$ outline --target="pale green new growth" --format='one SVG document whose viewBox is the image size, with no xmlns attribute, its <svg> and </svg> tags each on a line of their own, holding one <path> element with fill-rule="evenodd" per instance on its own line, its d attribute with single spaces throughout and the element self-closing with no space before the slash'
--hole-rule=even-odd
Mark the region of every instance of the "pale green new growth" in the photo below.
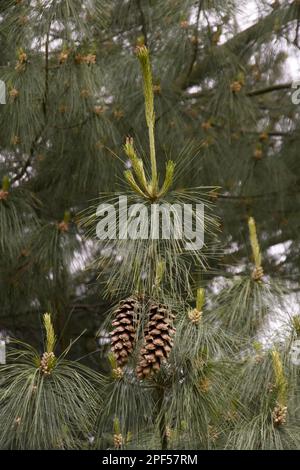
<svg viewBox="0 0 300 470">
<path fill-rule="evenodd" d="M 159 287 L 162 281 L 165 271 L 166 265 L 165 267 L 165 262 L 161 260 L 159 260 L 156 265 L 155 285 L 157 287 Z"/>
<path fill-rule="evenodd" d="M 56 338 L 53 325 L 52 323 L 51 314 L 47 313 L 45 313 L 43 317 L 44 326 L 46 334 L 46 352 L 50 353 L 54 351 L 55 344 L 56 342 Z"/>
<path fill-rule="evenodd" d="M 145 174 L 142 159 L 138 158 L 138 157 L 134 148 L 133 142 L 133 138 L 127 138 L 124 147 L 125 152 L 128 157 L 129 158 L 132 165 L 134 171 L 137 177 L 143 191 L 144 190 L 147 194 L 148 192 L 148 185 Z"/>
<path fill-rule="evenodd" d="M 273 350 L 272 355 L 273 365 L 276 383 L 276 386 L 278 390 L 278 402 L 282 405 L 286 405 L 287 399 L 287 384 L 286 379 L 284 373 L 282 361 L 279 353 L 277 350 Z"/>
<path fill-rule="evenodd" d="M 124 174 L 127 181 L 135 192 L 147 199 L 154 200 L 165 195 L 169 190 L 173 182 L 175 164 L 171 161 L 167 162 L 165 179 L 161 189 L 158 189 L 159 181 L 157 167 L 155 141 L 155 123 L 154 100 L 152 73 L 149 52 L 148 48 L 144 45 L 139 45 L 136 49 L 137 56 L 140 62 L 142 72 L 146 121 L 148 129 L 149 145 L 151 169 L 151 181 L 147 183 L 142 160 L 138 156 L 134 150 L 132 138 L 127 138 L 124 148 L 126 154 L 130 160 L 134 171 L 138 180 L 137 184 L 132 175 L 127 170 Z"/>
<path fill-rule="evenodd" d="M 156 159 L 155 140 L 154 131 L 155 123 L 154 100 L 152 74 L 150 60 L 149 56 L 149 52 L 146 46 L 142 45 L 137 47 L 137 55 L 140 61 L 142 71 L 143 79 L 143 84 L 145 103 L 145 113 L 149 136 L 150 157 L 151 165 L 152 176 L 151 185 L 151 192 L 152 196 L 156 196 L 158 184 L 157 166 Z"/>
<path fill-rule="evenodd" d="M 2 190 L 4 191 L 8 191 L 10 186 L 10 181 L 8 176 L 6 174 L 2 179 Z"/>
<path fill-rule="evenodd" d="M 117 417 L 115 417 L 113 423 L 113 425 L 114 433 L 118 435 L 121 433 L 120 422 L 119 418 Z"/>
<path fill-rule="evenodd" d="M 126 180 L 134 191 L 141 196 L 145 198 L 147 198 L 146 194 L 142 191 L 136 182 L 134 178 L 133 174 L 131 170 L 126 170 L 124 173 L 125 178 Z"/>
<path fill-rule="evenodd" d="M 257 236 L 256 226 L 255 221 L 253 217 L 250 217 L 248 221 L 249 231 L 250 235 L 250 239 L 252 250 L 254 260 L 256 268 L 262 267 L 261 266 L 261 255 L 260 248 Z"/>
<path fill-rule="evenodd" d="M 165 180 L 161 189 L 158 194 L 158 197 L 163 197 L 169 190 L 173 182 L 174 173 L 175 169 L 175 163 L 171 160 L 167 162 L 166 167 L 166 173 Z"/>
<path fill-rule="evenodd" d="M 205 289 L 201 288 L 198 288 L 197 290 L 196 307 L 199 312 L 201 312 L 205 302 Z"/>
</svg>

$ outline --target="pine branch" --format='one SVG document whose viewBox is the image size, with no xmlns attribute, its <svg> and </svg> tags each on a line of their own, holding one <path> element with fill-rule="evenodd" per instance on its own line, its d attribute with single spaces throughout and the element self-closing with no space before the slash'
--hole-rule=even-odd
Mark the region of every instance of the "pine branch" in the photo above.
<svg viewBox="0 0 300 470">
<path fill-rule="evenodd" d="M 246 92 L 246 96 L 256 96 L 273 92 L 273 91 L 277 91 L 285 89 L 290 89 L 292 86 L 292 82 L 286 82 L 288 83 L 283 83 L 271 85 L 266 87 Z M 203 92 L 203 91 L 192 93 L 188 93 L 184 94 L 184 99 L 193 99 L 206 98 L 211 94 L 212 94 L 214 90 L 208 90 L 207 93 Z"/>
<path fill-rule="evenodd" d="M 77 128 L 81 128 L 89 122 L 92 117 L 92 114 L 89 114 L 80 122 L 73 124 L 72 124 L 68 126 L 63 126 L 53 125 L 54 128 L 62 130 L 67 130 Z"/>
<path fill-rule="evenodd" d="M 237 55 L 242 51 L 245 46 L 260 37 L 262 32 L 265 36 L 273 31 L 275 19 L 280 16 L 282 23 L 282 27 L 299 18 L 299 13 L 296 8 L 285 7 L 271 13 L 252 26 L 237 34 L 225 43 L 215 48 L 215 54 L 220 57 L 225 55 L 226 56 L 229 50 L 230 52 Z M 185 89 L 191 86 L 196 85 L 211 73 L 215 73 L 215 63 L 211 59 L 210 54 L 207 54 L 205 58 L 202 62 L 196 64 L 188 82 L 181 85 L 183 89 Z"/>
<path fill-rule="evenodd" d="M 288 82 L 288 83 L 277 84 L 268 86 L 260 89 L 254 90 L 251 91 L 246 93 L 247 96 L 255 96 L 264 94 L 279 90 L 288 89 L 292 87 L 292 82 Z"/>
<path fill-rule="evenodd" d="M 18 173 L 11 179 L 11 184 L 15 183 L 17 181 L 21 180 L 24 175 L 26 174 L 27 170 L 31 165 L 34 154 L 35 149 L 37 144 L 39 140 L 42 136 L 47 127 L 46 122 L 45 122 L 41 130 L 32 143 L 29 154 L 22 167 Z"/>
<path fill-rule="evenodd" d="M 21 180 L 23 176 L 27 173 L 27 170 L 31 165 L 32 160 L 34 152 L 35 146 L 40 136 L 39 134 L 32 144 L 29 155 L 25 161 L 22 167 L 18 173 L 11 179 L 11 182 L 12 184 L 16 182 L 17 181 Z"/>
</svg>

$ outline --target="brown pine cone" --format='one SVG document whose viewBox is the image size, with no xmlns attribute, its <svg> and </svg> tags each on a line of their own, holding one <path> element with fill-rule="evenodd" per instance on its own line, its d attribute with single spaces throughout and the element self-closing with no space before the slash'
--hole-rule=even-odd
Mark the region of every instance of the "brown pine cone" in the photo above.
<svg viewBox="0 0 300 470">
<path fill-rule="evenodd" d="M 149 320 L 145 330 L 144 343 L 140 351 L 140 358 L 136 370 L 137 377 L 142 379 L 160 370 L 161 364 L 166 361 L 171 351 L 173 345 L 173 341 L 172 337 L 175 333 L 175 329 L 173 326 L 173 321 L 175 317 L 167 306 L 165 305 L 153 303 L 150 307 L 149 312 Z"/>
<path fill-rule="evenodd" d="M 131 297 L 122 301 L 121 301 L 114 313 L 115 318 L 112 323 L 114 330 L 110 333 L 112 346 L 111 349 L 115 357 L 119 366 L 123 365 L 128 361 L 128 356 L 132 353 L 136 336 L 136 326 L 141 307 L 139 300 L 135 297 Z"/>
</svg>

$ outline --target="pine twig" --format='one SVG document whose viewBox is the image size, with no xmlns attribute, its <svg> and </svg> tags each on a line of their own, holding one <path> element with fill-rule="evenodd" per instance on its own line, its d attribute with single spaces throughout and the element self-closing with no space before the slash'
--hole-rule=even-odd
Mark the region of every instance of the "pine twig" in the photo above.
<svg viewBox="0 0 300 470">
<path fill-rule="evenodd" d="M 291 88 L 292 84 L 291 82 L 287 82 L 289 83 L 276 84 L 266 87 L 260 89 L 254 90 L 251 91 L 246 93 L 247 96 L 256 96 L 280 90 L 287 89 Z"/>
</svg>

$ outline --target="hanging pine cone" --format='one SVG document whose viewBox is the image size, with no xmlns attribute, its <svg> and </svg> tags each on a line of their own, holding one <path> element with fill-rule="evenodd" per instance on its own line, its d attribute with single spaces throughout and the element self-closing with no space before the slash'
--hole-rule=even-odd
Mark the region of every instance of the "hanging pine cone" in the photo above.
<svg viewBox="0 0 300 470">
<path fill-rule="evenodd" d="M 173 345 L 172 337 L 175 332 L 175 328 L 173 326 L 173 320 L 175 317 L 167 306 L 160 304 L 151 304 L 149 311 L 149 321 L 145 330 L 144 344 L 140 351 L 140 358 L 136 370 L 137 376 L 142 379 L 156 372 L 160 369 L 162 363 L 167 360 Z"/>
<path fill-rule="evenodd" d="M 123 301 L 122 300 L 114 313 L 115 318 L 112 323 L 114 330 L 110 333 L 112 346 L 111 349 L 116 359 L 119 366 L 123 365 L 128 361 L 128 356 L 132 353 L 136 335 L 136 328 L 137 318 L 139 315 L 141 309 L 141 305 L 139 301 L 136 297 L 131 297 Z"/>
</svg>

